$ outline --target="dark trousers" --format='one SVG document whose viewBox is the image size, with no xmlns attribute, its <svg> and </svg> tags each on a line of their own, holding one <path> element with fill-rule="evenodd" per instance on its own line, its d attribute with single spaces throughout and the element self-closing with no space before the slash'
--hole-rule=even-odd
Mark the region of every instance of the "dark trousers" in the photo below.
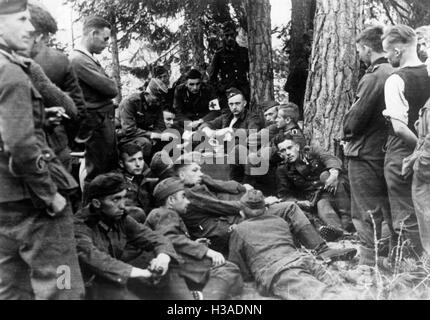
<svg viewBox="0 0 430 320">
<path fill-rule="evenodd" d="M 118 162 L 117 146 L 114 119 L 114 111 L 112 107 L 112 111 L 88 111 L 89 116 L 97 123 L 90 139 L 86 144 L 85 162 L 87 171 L 86 182 L 90 182 L 98 175 L 109 172 L 117 168 Z"/>
<path fill-rule="evenodd" d="M 349 174 L 351 189 L 351 199 L 352 205 L 351 207 L 353 222 L 360 239 L 361 245 L 372 250 L 375 248 L 375 231 L 377 240 L 381 239 L 382 231 L 382 225 L 384 218 L 389 226 L 391 226 L 390 215 L 390 208 L 388 198 L 387 187 L 384 175 L 384 160 L 379 160 L 370 161 L 355 159 L 349 159 L 348 168 L 349 166 Z M 373 217 L 372 222 L 371 213 Z"/>
<path fill-rule="evenodd" d="M 72 212 L 69 206 L 57 217 L 50 217 L 44 210 L 35 208 L 30 199 L 16 202 L 0 203 L 0 300 L 11 299 L 47 299 L 74 300 L 84 298 L 84 288 L 76 250 L 76 245 L 73 230 Z"/>
<path fill-rule="evenodd" d="M 412 177 L 404 179 L 401 174 L 403 159 L 412 154 L 414 150 L 404 144 L 399 137 L 389 136 L 387 144 L 387 150 L 385 158 L 385 166 L 384 173 L 386 181 L 390 205 L 393 228 L 397 235 L 402 234 L 404 238 L 410 240 L 410 245 L 413 247 L 416 254 L 421 254 L 422 249 L 419 235 L 418 224 L 412 199 Z"/>
</svg>

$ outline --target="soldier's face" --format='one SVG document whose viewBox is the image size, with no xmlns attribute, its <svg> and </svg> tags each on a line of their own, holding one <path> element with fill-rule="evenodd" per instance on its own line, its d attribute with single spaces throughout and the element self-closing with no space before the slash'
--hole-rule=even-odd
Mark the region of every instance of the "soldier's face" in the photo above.
<svg viewBox="0 0 430 320">
<path fill-rule="evenodd" d="M 277 116 L 275 120 L 276 124 L 278 129 L 282 129 L 286 127 L 289 123 L 290 122 L 290 118 L 289 117 L 285 118 L 282 110 L 279 110 L 277 114 Z"/>
<path fill-rule="evenodd" d="M 283 159 L 289 163 L 294 163 L 298 160 L 300 152 L 300 146 L 293 141 L 291 140 L 285 140 L 285 141 L 279 144 L 278 145 L 279 152 L 283 158 Z"/>
<path fill-rule="evenodd" d="M 185 214 L 190 201 L 186 198 L 184 189 L 182 190 L 173 195 L 170 199 L 170 205 L 174 211 L 175 211 L 180 214 Z"/>
<path fill-rule="evenodd" d="M 23 50 L 27 50 L 31 45 L 32 38 L 32 34 L 35 30 L 29 19 L 30 19 L 30 15 L 28 10 L 21 12 L 12 14 L 4 15 L 0 15 L 0 42 L 15 51 Z"/>
<path fill-rule="evenodd" d="M 368 47 L 360 43 L 357 43 L 357 52 L 359 56 L 359 58 L 366 66 L 370 66 L 371 62 L 370 52 Z"/>
<path fill-rule="evenodd" d="M 183 183 L 187 186 L 194 186 L 200 184 L 202 181 L 203 174 L 201 171 L 201 167 L 197 163 L 193 163 L 184 167 L 183 167 L 179 173 L 179 176 Z"/>
<path fill-rule="evenodd" d="M 244 97 L 240 94 L 238 94 L 228 99 L 228 103 L 230 110 L 233 115 L 237 117 L 238 116 L 242 113 L 247 104 L 247 103 Z"/>
<path fill-rule="evenodd" d="M 103 198 L 99 200 L 100 202 L 100 209 L 104 216 L 112 220 L 119 220 L 123 216 L 125 212 L 126 190 L 120 192 Z"/>
<path fill-rule="evenodd" d="M 99 54 L 105 50 L 108 47 L 111 33 L 111 30 L 106 27 L 102 29 L 96 29 L 92 31 L 91 36 L 92 34 L 91 45 L 91 53 Z"/>
<path fill-rule="evenodd" d="M 188 79 L 186 84 L 188 91 L 192 93 L 192 94 L 196 94 L 200 91 L 201 85 L 201 79 Z"/>
<path fill-rule="evenodd" d="M 227 47 L 234 47 L 236 44 L 236 38 L 237 34 L 236 32 L 232 30 L 227 30 L 229 31 L 224 32 L 224 42 Z"/>
<path fill-rule="evenodd" d="M 430 44 L 428 45 L 425 39 L 421 37 L 418 40 L 418 55 L 421 60 L 421 61 L 426 62 L 429 57 L 430 45 Z"/>
<path fill-rule="evenodd" d="M 176 115 L 168 111 L 163 111 L 164 122 L 167 129 L 172 128 L 174 124 L 175 116 Z"/>
<path fill-rule="evenodd" d="M 383 48 L 385 53 L 385 57 L 394 68 L 396 68 L 400 67 L 401 57 L 402 57 L 402 53 L 399 47 L 398 48 L 395 44 L 391 44 L 387 41 L 390 39 L 385 39 L 383 42 Z"/>
<path fill-rule="evenodd" d="M 162 74 L 157 77 L 160 80 L 167 86 L 165 87 L 169 87 L 170 85 L 170 77 L 168 72 L 166 72 Z"/>
<path fill-rule="evenodd" d="M 143 153 L 141 152 L 137 152 L 137 153 L 131 156 L 130 157 L 127 153 L 123 153 L 121 156 L 122 159 L 120 163 L 121 167 L 128 173 L 132 175 L 140 175 L 143 173 L 144 163 Z"/>
<path fill-rule="evenodd" d="M 265 112 L 264 115 L 266 123 L 267 124 L 272 124 L 276 123 L 277 113 L 277 107 L 273 107 Z"/>
</svg>

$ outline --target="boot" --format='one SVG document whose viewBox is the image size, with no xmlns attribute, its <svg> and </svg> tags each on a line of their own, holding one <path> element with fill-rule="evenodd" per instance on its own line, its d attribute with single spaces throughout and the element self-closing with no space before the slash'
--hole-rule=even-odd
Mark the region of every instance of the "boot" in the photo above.
<svg viewBox="0 0 430 320">
<path fill-rule="evenodd" d="M 303 227 L 297 232 L 295 233 L 295 237 L 299 240 L 300 244 L 304 246 L 305 248 L 310 250 L 314 250 L 323 244 L 325 244 L 325 241 L 311 224 L 308 224 Z"/>
<path fill-rule="evenodd" d="M 317 259 L 320 259 L 330 263 L 338 261 L 347 261 L 353 259 L 357 253 L 357 249 L 353 248 L 335 249 L 329 248 L 325 243 L 315 250 L 315 254 Z"/>
<path fill-rule="evenodd" d="M 344 231 L 342 230 L 329 225 L 324 225 L 319 228 L 319 232 L 323 239 L 328 242 L 334 242 L 344 236 Z"/>
</svg>

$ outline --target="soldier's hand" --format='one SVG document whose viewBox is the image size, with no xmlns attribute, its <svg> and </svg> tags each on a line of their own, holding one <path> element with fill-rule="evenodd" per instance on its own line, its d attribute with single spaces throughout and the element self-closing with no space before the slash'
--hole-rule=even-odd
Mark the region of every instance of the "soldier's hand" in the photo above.
<svg viewBox="0 0 430 320">
<path fill-rule="evenodd" d="M 223 255 L 220 253 L 211 249 L 208 249 L 208 251 L 206 254 L 207 257 L 211 259 L 214 267 L 217 267 L 222 265 L 225 263 L 225 259 Z"/>
<path fill-rule="evenodd" d="M 296 203 L 302 210 L 306 210 L 307 211 L 311 209 L 312 207 L 312 205 L 310 201 L 304 200 L 306 201 L 297 201 Z"/>
<path fill-rule="evenodd" d="M 338 173 L 337 174 L 333 174 L 331 171 L 330 175 L 326 181 L 324 189 L 329 192 L 334 194 L 336 193 L 339 181 L 338 178 Z M 339 171 L 335 171 L 337 172 Z"/>
<path fill-rule="evenodd" d="M 244 184 L 243 187 L 245 187 L 246 191 L 249 191 L 254 190 L 254 187 L 248 184 Z"/>
<path fill-rule="evenodd" d="M 152 273 L 148 270 L 146 269 L 142 269 L 134 267 L 133 267 L 130 274 L 130 278 L 141 278 L 148 279 L 152 277 Z"/>
<path fill-rule="evenodd" d="M 52 202 L 50 205 L 50 209 L 49 211 L 55 215 L 58 214 L 64 210 L 67 204 L 67 203 L 66 199 L 61 195 L 62 194 L 56 193 Z"/>
<path fill-rule="evenodd" d="M 149 270 L 153 270 L 161 273 L 159 274 L 162 276 L 163 276 L 167 273 L 169 264 L 171 259 L 169 258 L 171 257 L 166 254 L 162 253 L 160 253 L 156 258 L 151 261 L 150 265 Z"/>
<path fill-rule="evenodd" d="M 174 140 L 178 138 L 179 141 L 179 137 L 177 137 L 174 133 L 170 132 L 163 132 L 160 137 L 161 141 L 166 141 L 164 142 Z"/>
</svg>

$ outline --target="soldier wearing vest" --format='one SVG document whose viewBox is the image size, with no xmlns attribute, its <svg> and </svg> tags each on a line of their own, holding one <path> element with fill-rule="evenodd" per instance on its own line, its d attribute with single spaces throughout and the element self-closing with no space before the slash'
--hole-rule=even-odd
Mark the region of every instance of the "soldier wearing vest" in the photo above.
<svg viewBox="0 0 430 320">
<path fill-rule="evenodd" d="M 385 98 L 386 110 L 382 113 L 390 122 L 391 126 L 386 148 L 385 165 L 384 173 L 387 183 L 393 226 L 396 235 L 402 234 L 406 240 L 410 240 L 409 252 L 411 256 L 420 255 L 422 251 L 421 243 L 419 235 L 417 219 L 413 205 L 411 188 L 412 182 L 412 177 L 402 175 L 402 160 L 412 154 L 417 144 L 417 134 L 414 124 L 418 120 L 419 112 L 430 96 L 430 80 L 426 66 L 419 59 L 417 53 L 417 36 L 413 29 L 404 25 L 398 25 L 387 29 L 383 36 L 383 48 L 386 53 L 386 57 L 393 67 L 398 68 L 387 80 L 385 86 Z"/>
</svg>

